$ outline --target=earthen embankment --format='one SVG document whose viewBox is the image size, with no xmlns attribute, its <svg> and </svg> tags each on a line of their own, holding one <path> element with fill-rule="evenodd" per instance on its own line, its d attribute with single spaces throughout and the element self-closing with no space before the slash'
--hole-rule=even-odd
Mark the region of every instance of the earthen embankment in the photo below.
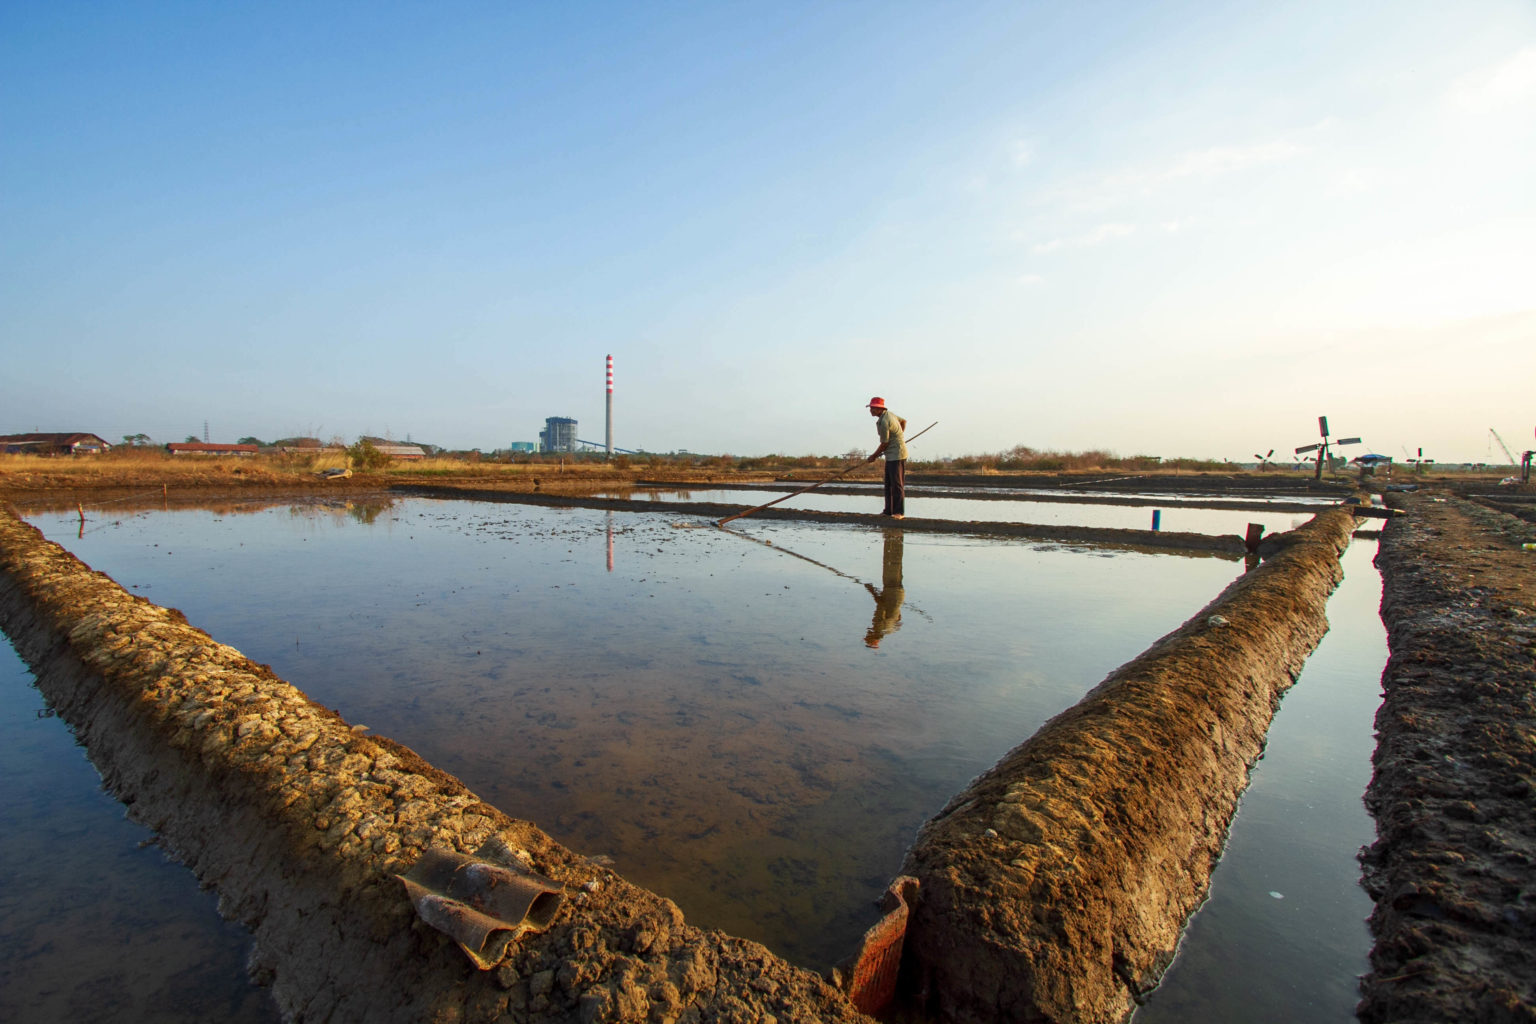
<svg viewBox="0 0 1536 1024">
<path fill-rule="evenodd" d="M 561 847 L 531 823 L 510 818 L 396 742 L 363 735 L 262 666 L 189 625 L 181 614 L 137 598 L 50 542 L 7 510 L 0 510 L 0 625 L 33 668 L 41 691 L 75 731 L 111 791 L 219 896 L 221 912 L 253 932 L 252 973 L 271 990 L 285 1018 L 303 1021 L 576 1021 L 867 1021 L 817 975 L 788 964 L 754 943 L 688 926 L 676 905 Z M 478 971 L 447 936 L 418 919 L 398 878 L 430 848 L 481 856 L 492 847 L 564 887 L 565 903 L 546 932 L 526 934 L 496 970 Z"/>
<path fill-rule="evenodd" d="M 1342 576 L 1338 560 L 1356 523 L 1348 511 L 1333 508 L 1298 530 L 1270 561 L 1241 577 L 1190 620 L 1100 683 L 1082 702 L 1060 715 L 954 798 L 921 832 L 902 870 L 921 879 L 907 944 L 906 981 L 929 1012 L 946 1021 L 1113 1022 L 1124 1018 L 1167 966 L 1187 918 L 1203 897 L 1250 767 L 1260 754 L 1276 704 L 1326 630 L 1325 603 Z"/>
<path fill-rule="evenodd" d="M 1384 697 L 1376 722 L 1379 740 L 1367 802 L 1377 822 L 1378 839 L 1362 856 L 1367 889 L 1376 903 L 1370 924 L 1376 940 L 1357 1015 L 1364 1022 L 1536 1022 L 1536 672 L 1536 554 L 1520 546 L 1536 540 L 1531 524 L 1463 499 L 1415 494 L 1389 496 L 1410 515 L 1387 522 L 1377 558 L 1383 577 L 1382 617 L 1388 632 L 1390 657 L 1382 678 Z"/>
</svg>

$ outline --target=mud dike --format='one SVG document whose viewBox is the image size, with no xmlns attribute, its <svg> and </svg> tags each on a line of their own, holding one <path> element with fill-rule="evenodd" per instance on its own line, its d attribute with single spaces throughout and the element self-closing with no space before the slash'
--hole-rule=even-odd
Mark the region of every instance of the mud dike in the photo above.
<svg viewBox="0 0 1536 1024">
<path fill-rule="evenodd" d="M 1361 1021 L 1536 1021 L 1536 676 L 1536 554 L 1521 547 L 1536 538 L 1536 527 L 1509 514 L 1458 499 L 1392 495 L 1410 514 L 1387 525 L 1377 559 L 1385 583 L 1381 614 L 1389 632 L 1390 658 L 1383 676 L 1384 701 L 1376 719 L 1379 741 L 1367 803 L 1377 821 L 1378 841 L 1362 855 L 1366 888 L 1377 904 L 1370 921 L 1376 940 L 1359 1010 Z"/>
<path fill-rule="evenodd" d="M 907 980 L 929 1012 L 952 1021 L 1118 1021 L 1129 1013 L 1171 962 L 1184 921 L 1204 897 L 1230 821 L 1279 701 L 1327 629 L 1324 604 L 1343 576 L 1338 562 L 1354 527 L 1352 514 L 1335 508 L 1275 542 L 1279 551 L 1260 568 L 1239 578 L 1207 607 L 1108 678 L 970 785 L 921 831 L 903 869 L 922 883 L 908 942 Z"/>
<path fill-rule="evenodd" d="M 689 926 L 675 904 L 560 846 L 531 823 L 508 817 L 395 741 L 362 734 L 262 666 L 90 569 L 7 511 L 0 512 L 0 624 L 37 675 L 39 688 L 74 730 L 113 793 L 218 895 L 220 912 L 253 932 L 252 970 L 288 1019 L 340 1021 L 868 1021 L 823 977 L 789 964 L 756 943 Z M 1355 521 L 1337 508 L 1266 544 L 1270 558 L 983 775 L 922 831 L 906 865 L 921 887 L 911 890 L 903 981 L 928 1013 L 953 1021 L 1116 1021 L 1167 964 L 1187 916 L 1199 902 L 1278 699 L 1326 628 L 1322 610 Z M 509 903 L 485 897 L 503 883 L 515 893 Z M 890 950 L 888 921 L 870 931 Z M 480 920 L 499 906 L 512 921 Z"/>
</svg>

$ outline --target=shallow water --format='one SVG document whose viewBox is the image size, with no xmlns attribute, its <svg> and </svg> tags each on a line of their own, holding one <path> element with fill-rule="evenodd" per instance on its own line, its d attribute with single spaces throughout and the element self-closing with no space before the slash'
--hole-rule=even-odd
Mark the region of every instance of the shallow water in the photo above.
<svg viewBox="0 0 1536 1024">
<path fill-rule="evenodd" d="M 511 815 L 531 819 L 578 852 L 612 857 L 619 872 L 676 900 L 693 923 L 757 939 L 797 962 L 820 969 L 847 952 L 873 917 L 872 902 L 897 868 L 915 829 L 968 781 L 1118 666 L 1195 612 L 1242 570 L 1240 563 L 995 540 L 742 520 L 739 531 L 684 529 L 686 516 L 414 500 L 385 505 L 253 507 L 244 515 L 199 510 L 146 513 L 90 523 L 83 538 L 72 516 L 38 515 L 30 520 L 93 566 L 262 662 L 347 718 L 410 745 Z"/>
<path fill-rule="evenodd" d="M 0 844 L 0 873 L 8 883 L 0 889 L 0 1020 L 11 1022 L 132 1022 L 266 1024 L 280 1018 L 266 993 L 243 980 L 249 937 L 242 927 L 222 921 L 191 873 L 152 845 L 152 832 L 125 819 L 123 806 L 100 789 L 100 779 L 63 723 L 52 715 L 9 641 L 0 636 L 0 772 L 8 783 L 0 792 L 0 820 L 6 824 Z"/>
<path fill-rule="evenodd" d="M 1256 508 L 1242 511 L 1159 506 L 1155 497 L 1149 497 L 1147 506 L 1031 501 L 1022 492 L 1019 498 L 1002 500 L 950 497 L 906 497 L 906 516 L 913 518 L 931 518 L 967 522 L 1004 522 L 1142 530 L 1153 530 L 1153 510 L 1158 512 L 1160 530 L 1213 535 L 1245 535 L 1248 523 L 1262 524 L 1266 533 L 1284 532 L 1309 520 L 1310 514 Z M 792 490 L 753 490 L 723 489 L 678 491 L 632 491 L 631 499 L 679 500 L 753 506 L 790 494 Z M 868 495 L 825 494 L 815 490 L 780 503 L 777 508 L 835 512 L 880 513 L 883 493 L 873 488 Z"/>
</svg>

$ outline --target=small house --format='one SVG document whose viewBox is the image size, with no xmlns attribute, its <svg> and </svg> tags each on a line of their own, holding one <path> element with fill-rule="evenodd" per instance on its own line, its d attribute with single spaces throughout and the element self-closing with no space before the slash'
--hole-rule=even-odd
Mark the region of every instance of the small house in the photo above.
<svg viewBox="0 0 1536 1024">
<path fill-rule="evenodd" d="M 52 455 L 99 454 L 110 449 L 111 445 L 96 435 L 88 433 L 24 433 L 22 434 L 0 435 L 0 452 L 8 454 L 35 454 Z"/>
</svg>

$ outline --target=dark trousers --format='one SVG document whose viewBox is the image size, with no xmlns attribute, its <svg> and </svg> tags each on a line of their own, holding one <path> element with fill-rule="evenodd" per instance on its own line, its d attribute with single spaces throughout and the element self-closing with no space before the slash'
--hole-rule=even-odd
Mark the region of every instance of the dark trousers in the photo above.
<svg viewBox="0 0 1536 1024">
<path fill-rule="evenodd" d="M 904 515 L 905 474 L 906 460 L 887 460 L 885 464 L 884 487 L 884 515 Z"/>
</svg>

